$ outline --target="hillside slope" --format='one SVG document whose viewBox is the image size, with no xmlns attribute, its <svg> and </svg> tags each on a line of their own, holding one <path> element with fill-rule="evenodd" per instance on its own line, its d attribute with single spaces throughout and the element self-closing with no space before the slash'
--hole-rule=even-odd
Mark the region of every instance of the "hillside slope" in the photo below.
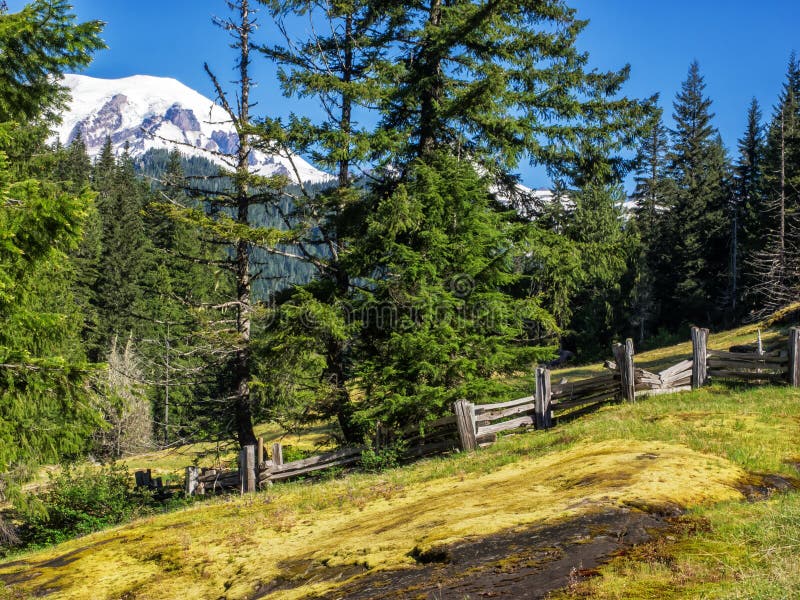
<svg viewBox="0 0 800 600">
<path fill-rule="evenodd" d="M 355 473 L 328 481 L 281 484 L 253 496 L 218 498 L 175 513 L 143 520 L 0 563 L 0 598 L 48 597 L 59 598 L 408 598 L 538 597 L 560 587 L 560 596 L 601 598 L 790 597 L 800 589 L 800 494 L 794 491 L 800 460 L 800 390 L 786 387 L 752 387 L 717 384 L 696 392 L 657 397 L 630 404 L 613 406 L 547 431 L 510 435 L 478 453 L 450 455 L 375 474 Z M 680 345 L 637 355 L 637 361 L 656 364 L 678 358 L 689 349 Z M 752 340 L 755 326 L 712 336 L 711 347 Z M 178 456 L 144 457 L 146 465 L 178 466 Z M 763 336 L 768 344 L 778 333 L 774 329 Z"/>
</svg>

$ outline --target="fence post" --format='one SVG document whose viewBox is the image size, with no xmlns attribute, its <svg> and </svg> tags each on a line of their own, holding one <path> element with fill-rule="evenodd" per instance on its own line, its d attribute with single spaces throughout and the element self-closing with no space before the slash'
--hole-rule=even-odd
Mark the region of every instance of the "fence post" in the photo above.
<svg viewBox="0 0 800 600">
<path fill-rule="evenodd" d="M 704 328 L 691 327 L 691 336 L 693 348 L 693 355 L 692 376 L 691 385 L 692 389 L 698 389 L 707 383 L 707 345 L 709 330 Z"/>
<path fill-rule="evenodd" d="M 796 327 L 792 327 L 789 331 L 789 347 L 788 382 L 790 386 L 796 387 L 800 386 L 800 328 Z"/>
<path fill-rule="evenodd" d="M 376 450 L 381 448 L 388 444 L 387 433 L 384 428 L 384 427 L 380 421 L 376 423 L 376 430 L 375 434 L 374 447 Z"/>
<path fill-rule="evenodd" d="M 282 446 L 279 442 L 275 442 L 272 447 L 272 461 L 274 466 L 278 466 L 283 464 Z"/>
<path fill-rule="evenodd" d="M 536 372 L 535 401 L 534 407 L 535 425 L 536 429 L 546 429 L 552 427 L 551 388 L 551 381 L 550 370 L 545 367 L 537 367 Z"/>
<path fill-rule="evenodd" d="M 256 463 L 256 467 L 260 469 L 260 465 L 264 463 L 265 459 L 264 452 L 264 440 L 262 436 L 257 439 L 257 448 Z"/>
<path fill-rule="evenodd" d="M 239 465 L 239 470 L 241 489 L 242 493 L 254 492 L 257 488 L 257 480 L 255 459 L 256 457 L 256 445 L 247 445 L 240 450 Z"/>
<path fill-rule="evenodd" d="M 624 345 L 618 343 L 614 345 L 613 352 L 616 364 L 620 374 L 620 379 L 621 395 L 624 401 L 635 402 L 635 381 L 634 348 L 632 339 L 628 338 Z"/>
<path fill-rule="evenodd" d="M 462 449 L 466 451 L 471 451 L 477 449 L 477 443 L 475 427 L 476 419 L 473 405 L 462 398 L 454 403 L 454 409 L 458 431 Z"/>
</svg>

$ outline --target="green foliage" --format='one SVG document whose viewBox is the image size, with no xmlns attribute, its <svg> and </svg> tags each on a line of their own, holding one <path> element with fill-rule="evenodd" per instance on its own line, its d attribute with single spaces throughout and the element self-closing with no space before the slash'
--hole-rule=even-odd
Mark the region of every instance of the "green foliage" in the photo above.
<svg viewBox="0 0 800 600">
<path fill-rule="evenodd" d="M 582 278 L 579 291 L 573 299 L 574 314 L 570 327 L 574 332 L 570 339 L 580 355 L 585 358 L 607 356 L 611 343 L 618 332 L 626 328 L 628 315 L 625 310 L 625 290 L 630 288 L 630 282 L 626 280 L 634 248 L 633 240 L 629 230 L 626 226 L 623 206 L 625 195 L 621 187 L 590 186 L 575 195 L 575 208 L 566 223 L 564 234 L 576 242 L 580 252 Z"/>
<path fill-rule="evenodd" d="M 674 330 L 688 323 L 711 325 L 722 322 L 729 315 L 733 304 L 731 271 L 732 255 L 731 166 L 718 132 L 712 123 L 711 100 L 704 95 L 705 84 L 698 65 L 694 61 L 674 103 L 675 128 L 671 133 L 671 144 L 667 146 L 660 120 L 654 121 L 640 152 L 641 166 L 637 189 L 636 230 L 641 244 L 638 254 L 638 275 L 635 283 L 632 307 L 640 339 L 661 326 Z"/>
<path fill-rule="evenodd" d="M 407 448 L 404 442 L 401 440 L 387 446 L 376 448 L 371 446 L 365 449 L 361 455 L 361 468 L 366 471 L 375 473 L 380 472 L 400 466 L 403 456 Z"/>
<path fill-rule="evenodd" d="M 16 461 L 58 460 L 60 456 L 80 453 L 96 421 L 87 401 L 86 379 L 88 368 L 78 341 L 79 318 L 69 290 L 71 274 L 63 252 L 76 244 L 80 234 L 80 225 L 89 201 L 89 195 L 73 196 L 62 192 L 54 185 L 31 179 L 12 183 L 8 180 L 4 157 L 0 150 L 0 178 L 5 180 L 0 195 L 0 316 L 4 324 L 0 336 L 0 472 Z"/>
<path fill-rule="evenodd" d="M 70 290 L 73 275 L 65 253 L 77 246 L 92 197 L 79 183 L 69 185 L 47 181 L 53 178 L 40 170 L 47 160 L 40 157 L 47 131 L 65 96 L 58 82 L 62 72 L 86 65 L 93 51 L 101 47 L 99 22 L 76 23 L 66 2 L 36 0 L 17 13 L 0 12 L 0 224 L 0 354 L 0 473 L 16 463 L 54 460 L 81 452 L 97 420 L 88 400 L 87 365 L 77 336 L 82 322 Z"/>
<path fill-rule="evenodd" d="M 46 492 L 22 506 L 17 515 L 22 522 L 20 532 L 24 545 L 31 547 L 55 544 L 142 516 L 153 512 L 156 504 L 150 491 L 131 487 L 132 475 L 124 466 L 109 466 L 102 468 L 83 468 L 65 467 L 63 471 L 51 477 Z"/>
<path fill-rule="evenodd" d="M 507 373 L 546 355 L 547 350 L 528 341 L 528 330 L 537 325 L 553 330 L 556 324 L 535 298 L 516 299 L 503 290 L 517 283 L 521 276 L 515 269 L 518 257 L 524 256 L 529 246 L 528 227 L 508 221 L 509 215 L 494 206 L 485 181 L 478 177 L 472 165 L 439 152 L 415 163 L 405 182 L 386 195 L 379 195 L 362 255 L 374 269 L 374 275 L 357 305 L 364 327 L 359 343 L 363 358 L 360 371 L 367 397 L 359 406 L 359 417 L 367 421 L 377 418 L 391 425 L 415 422 L 450 411 L 452 402 L 459 398 L 478 399 L 504 389 L 494 374 Z"/>
<path fill-rule="evenodd" d="M 52 119 L 54 114 L 65 98 L 64 90 L 57 83 L 62 74 L 89 64 L 93 52 L 105 47 L 100 37 L 102 23 L 98 21 L 76 23 L 74 15 L 70 13 L 72 8 L 66 0 L 32 0 L 18 13 L 0 13 L 0 95 L 0 122 L 14 121 L 23 122 L 31 121 L 42 116 Z"/>
</svg>

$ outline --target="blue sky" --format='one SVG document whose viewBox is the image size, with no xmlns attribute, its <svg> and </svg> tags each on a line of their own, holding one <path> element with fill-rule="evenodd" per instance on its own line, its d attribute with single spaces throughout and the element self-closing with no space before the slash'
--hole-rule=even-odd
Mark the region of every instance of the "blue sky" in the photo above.
<svg viewBox="0 0 800 600">
<path fill-rule="evenodd" d="M 715 121 L 729 149 L 733 149 L 744 127 L 746 108 L 754 95 L 761 103 L 766 116 L 770 114 L 784 77 L 789 54 L 793 50 L 800 52 L 800 0 L 763 0 L 759 2 L 740 0 L 567 0 L 590 23 L 580 38 L 580 48 L 589 52 L 591 65 L 600 69 L 613 69 L 630 62 L 632 70 L 625 94 L 642 97 L 658 92 L 667 117 L 672 114 L 672 102 L 692 60 L 698 59 L 716 115 Z M 174 77 L 212 98 L 214 94 L 202 68 L 204 60 L 217 70 L 223 80 L 233 79 L 224 33 L 211 24 L 211 15 L 227 15 L 225 0 L 71 0 L 79 19 L 100 19 L 107 22 L 104 37 L 110 48 L 98 55 L 85 74 L 111 78 L 142 74 Z M 255 73 L 260 83 L 256 91 L 257 112 L 274 116 L 283 115 L 303 105 L 283 99 L 274 83 L 274 73 L 268 65 L 261 64 Z M 542 173 L 525 167 L 521 171 L 524 183 L 536 187 L 548 184 Z M 268 40 L 272 35 L 266 15 L 262 15 L 260 37 Z M 24 4 L 23 0 L 9 0 L 8 5 L 13 12 Z"/>
</svg>

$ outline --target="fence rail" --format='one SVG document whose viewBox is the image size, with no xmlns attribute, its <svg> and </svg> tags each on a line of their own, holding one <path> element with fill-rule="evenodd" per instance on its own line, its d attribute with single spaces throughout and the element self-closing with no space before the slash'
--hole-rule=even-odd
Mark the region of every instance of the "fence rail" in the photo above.
<svg viewBox="0 0 800 600">
<path fill-rule="evenodd" d="M 495 442 L 498 433 L 528 428 L 545 429 L 552 427 L 555 419 L 585 412 L 611 401 L 634 401 L 638 398 L 697 389 L 713 379 L 729 379 L 753 382 L 773 383 L 784 381 L 795 387 L 800 386 L 800 327 L 790 329 L 786 348 L 765 352 L 760 347 L 754 352 L 737 352 L 707 349 L 709 330 L 693 327 L 691 332 L 693 355 L 656 373 L 635 366 L 633 341 L 614 345 L 614 362 L 606 362 L 606 372 L 590 377 L 570 381 L 565 378 L 551 385 L 551 372 L 545 367 L 537 368 L 534 395 L 499 403 L 477 405 L 465 400 L 455 402 L 452 415 L 392 432 L 379 424 L 371 447 L 379 449 L 392 445 L 403 449 L 400 458 L 406 460 L 457 450 L 471 451 Z M 284 463 L 281 444 L 273 444 L 271 460 L 265 460 L 263 441 L 241 449 L 238 469 L 201 469 L 187 466 L 185 489 L 187 495 L 234 489 L 246 492 L 277 482 L 335 467 L 353 466 L 359 463 L 367 446 L 352 447 Z M 150 475 L 137 473 L 137 485 L 145 481 L 150 482 Z"/>
</svg>

